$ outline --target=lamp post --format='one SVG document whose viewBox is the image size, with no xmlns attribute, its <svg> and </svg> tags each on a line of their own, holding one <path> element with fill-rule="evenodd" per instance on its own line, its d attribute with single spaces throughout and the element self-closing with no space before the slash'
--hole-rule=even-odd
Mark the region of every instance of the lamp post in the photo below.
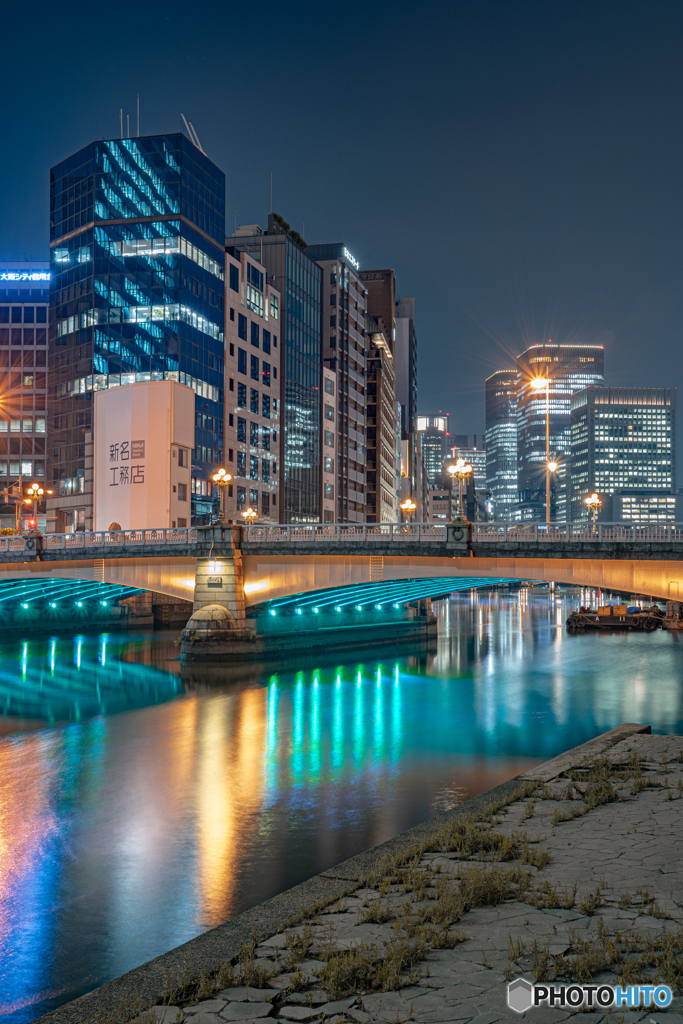
<svg viewBox="0 0 683 1024">
<path fill-rule="evenodd" d="M 531 380 L 530 385 L 533 390 L 538 391 L 545 389 L 546 399 L 546 508 L 546 524 L 549 525 L 551 520 L 550 509 L 550 474 L 555 471 L 558 467 L 557 463 L 550 460 L 550 443 L 549 420 L 549 377 L 538 377 Z"/>
<path fill-rule="evenodd" d="M 459 496 L 460 508 L 459 519 L 465 520 L 463 504 L 463 481 L 472 473 L 473 469 L 472 465 L 466 463 L 463 458 L 459 458 L 456 463 L 449 466 L 447 470 L 451 476 L 452 483 L 451 490 L 451 510 L 453 505 L 453 488 L 456 475 L 459 481 Z M 453 514 L 451 522 L 456 520 Z"/>
<path fill-rule="evenodd" d="M 399 506 L 404 516 L 407 517 L 407 521 L 410 522 L 410 517 L 415 511 L 417 507 L 415 502 L 413 502 L 411 498 L 406 498 L 403 503 Z"/>
<path fill-rule="evenodd" d="M 585 499 L 585 502 L 592 511 L 593 519 L 593 531 L 595 532 L 597 514 L 600 510 L 602 505 L 602 501 L 598 493 L 595 492 Z"/>
<path fill-rule="evenodd" d="M 33 512 L 34 528 L 37 527 L 37 506 L 38 502 L 42 497 L 44 493 L 44 489 L 34 482 L 28 489 L 27 494 L 27 498 L 23 499 L 25 504 L 29 504 L 33 503 Z"/>
<path fill-rule="evenodd" d="M 242 514 L 246 521 L 248 525 L 252 525 L 258 514 L 250 505 Z"/>
<path fill-rule="evenodd" d="M 213 483 L 219 488 L 221 515 L 221 522 L 224 527 L 225 524 L 225 498 L 226 490 L 230 481 L 232 480 L 232 476 L 222 467 L 212 476 Z"/>
</svg>

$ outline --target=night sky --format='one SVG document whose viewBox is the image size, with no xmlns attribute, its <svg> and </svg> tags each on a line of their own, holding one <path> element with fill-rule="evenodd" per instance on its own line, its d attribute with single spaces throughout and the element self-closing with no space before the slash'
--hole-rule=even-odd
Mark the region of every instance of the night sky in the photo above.
<svg viewBox="0 0 683 1024">
<path fill-rule="evenodd" d="M 141 135 L 181 131 L 181 110 L 194 125 L 209 157 L 227 173 L 227 232 L 236 222 L 266 224 L 274 172 L 273 207 L 311 242 L 344 241 L 365 267 L 396 269 L 399 294 L 417 298 L 420 411 L 449 411 L 453 432 L 484 431 L 483 379 L 536 340 L 605 344 L 607 384 L 676 386 L 681 362 L 681 192 L 683 188 L 682 91 L 683 4 L 666 0 L 563 2 L 338 3 L 66 2 L 3 5 L 3 118 L 0 169 L 0 259 L 48 258 L 48 168 L 94 139 L 119 137 L 119 107 L 135 129 L 136 97 L 140 93 Z"/>
</svg>

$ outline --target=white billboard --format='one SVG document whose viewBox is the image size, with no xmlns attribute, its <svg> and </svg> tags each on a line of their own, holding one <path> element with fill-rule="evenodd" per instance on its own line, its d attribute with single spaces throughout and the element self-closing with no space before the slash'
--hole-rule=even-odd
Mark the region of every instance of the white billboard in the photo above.
<svg viewBox="0 0 683 1024">
<path fill-rule="evenodd" d="M 193 389 L 173 381 L 149 381 L 94 392 L 94 529 L 98 531 L 117 529 L 129 530 L 189 526 L 191 513 L 191 456 L 194 445 L 195 396 Z"/>
</svg>

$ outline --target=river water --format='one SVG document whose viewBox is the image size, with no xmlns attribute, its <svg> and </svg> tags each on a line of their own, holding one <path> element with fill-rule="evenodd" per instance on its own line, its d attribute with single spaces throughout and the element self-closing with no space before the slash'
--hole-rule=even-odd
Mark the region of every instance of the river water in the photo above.
<svg viewBox="0 0 683 1024">
<path fill-rule="evenodd" d="M 510 594 L 491 591 L 435 604 L 440 623 L 439 641 L 433 653 L 368 651 L 279 669 L 245 668 L 240 676 L 219 667 L 181 669 L 172 634 L 97 635 L 3 644 L 0 650 L 0 960 L 0 1018 L 23 1023 L 189 939 L 282 890 L 536 764 L 625 721 L 651 723 L 653 731 L 683 733 L 683 643 L 675 633 L 567 635 L 563 621 L 578 595 L 528 591 Z"/>
</svg>

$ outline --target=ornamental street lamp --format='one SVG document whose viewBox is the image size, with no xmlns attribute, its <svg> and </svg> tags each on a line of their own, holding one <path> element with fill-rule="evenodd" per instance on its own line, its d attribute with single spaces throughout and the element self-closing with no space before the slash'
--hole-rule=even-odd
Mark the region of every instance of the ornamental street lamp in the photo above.
<svg viewBox="0 0 683 1024">
<path fill-rule="evenodd" d="M 247 525 L 251 525 L 254 521 L 258 514 L 250 505 L 242 514 L 247 521 Z"/>
<path fill-rule="evenodd" d="M 410 517 L 415 511 L 417 507 L 415 502 L 413 502 L 411 498 L 406 498 L 403 503 L 399 506 L 404 516 L 407 517 L 407 521 L 410 522 Z"/>
<path fill-rule="evenodd" d="M 463 501 L 463 483 L 473 471 L 473 466 L 465 462 L 464 458 L 459 458 L 456 463 L 449 466 L 447 470 L 451 477 L 452 482 L 451 491 L 451 510 L 453 507 L 453 491 L 455 478 L 457 475 L 459 482 L 459 496 L 460 508 L 459 519 L 465 520 Z M 452 514 L 451 522 L 455 522 L 455 518 Z"/>
<path fill-rule="evenodd" d="M 592 511 L 593 519 L 593 528 L 595 529 L 597 515 L 602 506 L 602 501 L 598 493 L 595 492 L 585 499 L 585 502 Z"/>
<path fill-rule="evenodd" d="M 546 524 L 550 524 L 551 519 L 550 510 L 550 474 L 556 471 L 559 465 L 555 462 L 550 460 L 550 443 L 549 420 L 549 377 L 536 377 L 530 381 L 530 385 L 533 390 L 538 391 L 545 389 L 546 397 Z"/>
<path fill-rule="evenodd" d="M 28 498 L 23 500 L 28 504 L 33 503 L 33 514 L 34 526 L 37 526 L 37 504 L 44 493 L 44 489 L 35 483 L 29 487 L 27 492 Z"/>
<path fill-rule="evenodd" d="M 221 515 L 221 523 L 225 526 L 225 496 L 228 485 L 232 477 L 224 468 L 220 468 L 212 477 L 214 484 L 219 488 Z"/>
</svg>

